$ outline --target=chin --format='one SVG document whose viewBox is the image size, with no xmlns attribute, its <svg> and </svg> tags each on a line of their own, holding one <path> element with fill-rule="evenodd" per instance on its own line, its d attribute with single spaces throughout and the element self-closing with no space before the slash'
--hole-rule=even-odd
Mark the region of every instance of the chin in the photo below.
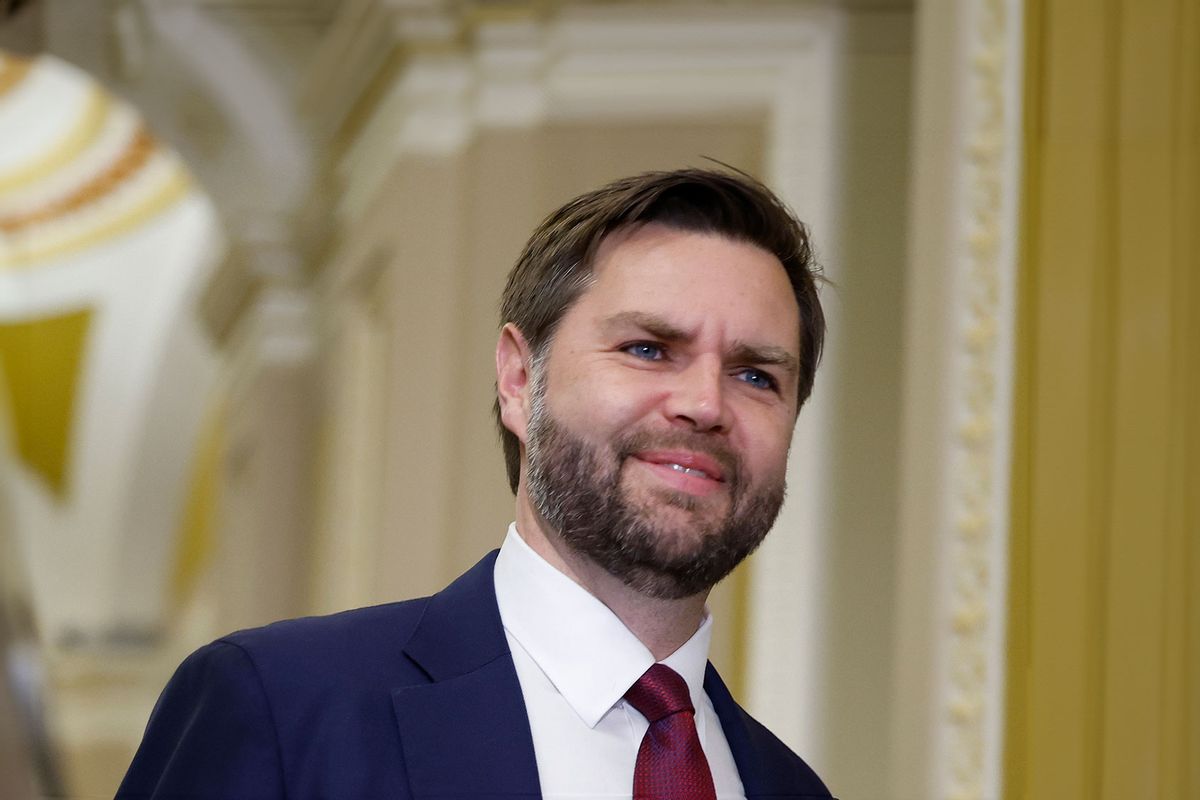
<svg viewBox="0 0 1200 800">
<path fill-rule="evenodd" d="M 643 497 L 631 497 L 627 494 L 626 499 L 629 506 L 638 509 L 639 516 L 653 527 L 662 530 L 679 530 L 681 538 L 700 530 L 705 531 L 718 530 L 727 523 L 729 515 L 729 505 L 727 497 L 703 497 L 671 490 L 656 490 Z"/>
</svg>

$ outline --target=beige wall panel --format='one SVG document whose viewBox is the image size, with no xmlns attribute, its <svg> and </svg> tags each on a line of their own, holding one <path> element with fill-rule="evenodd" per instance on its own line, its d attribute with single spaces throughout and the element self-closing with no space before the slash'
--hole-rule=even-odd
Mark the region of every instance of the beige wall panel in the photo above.
<svg viewBox="0 0 1200 800">
<path fill-rule="evenodd" d="M 938 607 L 935 575 L 944 559 L 931 532 L 938 530 L 943 485 L 931 455 L 937 452 L 941 421 L 949 416 L 950 397 L 943 387 L 952 343 L 938 319 L 951 306 L 955 290 L 937 264 L 948 246 L 957 160 L 945 156 L 957 140 L 960 124 L 953 105 L 957 76 L 947 66 L 962 45 L 954 43 L 967 5 L 950 5 L 946 8 L 920 15 L 916 23 L 913 74 L 914 89 L 912 147 L 909 158 L 913 177 L 910 207 L 909 267 L 906 278 L 905 317 L 926 324 L 905 323 L 903 334 L 903 428 L 898 454 L 901 489 L 898 495 L 897 581 L 900 585 L 896 613 L 896 653 L 892 684 L 891 757 L 891 793 L 899 800 L 934 797 L 938 769 L 935 738 L 922 732 L 936 730 L 938 724 L 936 658 L 929 644 L 937 639 L 941 620 L 930 610 Z"/>
<path fill-rule="evenodd" d="M 885 764 L 890 754 L 889 725 L 893 711 L 898 545 L 897 499 L 898 495 L 902 317 L 906 275 L 912 51 L 912 17 L 907 14 L 861 14 L 848 17 L 845 30 L 847 55 L 842 82 L 841 202 L 835 231 L 815 231 L 817 246 L 827 260 L 834 252 L 839 263 L 826 265 L 837 275 L 837 286 L 825 289 L 825 304 L 838 306 L 837 369 L 818 374 L 835 407 L 827 468 L 831 477 L 828 602 L 830 621 L 825 662 L 830 665 L 822 698 L 826 758 L 822 774 L 836 794 L 848 798 L 892 797 L 885 770 L 864 769 L 865 764 Z"/>
<path fill-rule="evenodd" d="M 453 444 L 461 423 L 458 406 L 466 390 L 458 383 L 464 354 L 464 324 L 460 306 L 467 232 L 466 221 L 468 176 L 462 159 L 451 157 L 402 161 L 384 188 L 388 200 L 372 213 L 372 225 L 386 244 L 388 262 L 377 290 L 383 294 L 388 323 L 387 404 L 380 435 L 385 437 L 380 536 L 373 568 L 375 603 L 424 595 L 439 589 L 467 565 L 453 563 L 454 542 L 461 533 L 456 527 L 454 507 L 474 495 L 462 492 L 461 463 Z"/>
<path fill-rule="evenodd" d="M 329 468 L 321 485 L 318 517 L 321 534 L 316 538 L 313 565 L 315 610 L 329 612 L 377 602 L 376 556 L 379 545 L 383 483 L 381 471 L 383 459 L 382 434 L 385 416 L 387 332 L 373 296 L 379 273 L 366 270 L 356 274 L 326 341 L 326 368 L 322 378 L 321 463 Z"/>
<path fill-rule="evenodd" d="M 302 364 L 288 367 L 278 365 L 258 371 L 252 385 L 230 410 L 231 429 L 222 472 L 223 487 L 218 491 L 221 523 L 214 566 L 219 591 L 213 595 L 218 606 L 213 635 L 296 616 L 308 610 L 307 576 L 310 570 L 311 498 L 315 403 L 311 367 Z"/>
<path fill-rule="evenodd" d="M 542 140 L 537 130 L 497 129 L 479 134 L 465 157 L 470 167 L 464 209 L 464 252 L 466 275 L 459 288 L 456 310 L 459 355 L 454 364 L 457 393 L 451 400 L 458 423 L 448 446 L 454 457 L 456 478 L 467 491 L 457 497 L 448 510 L 455 533 L 448 541 L 450 561 L 459 572 L 474 564 L 481 555 L 499 546 L 514 514 L 514 498 L 508 486 L 502 453 L 491 410 L 495 395 L 495 350 L 497 338 L 499 300 L 508 274 L 529 233 L 550 209 L 545 203 L 541 189 L 547 165 L 541 160 Z"/>
</svg>

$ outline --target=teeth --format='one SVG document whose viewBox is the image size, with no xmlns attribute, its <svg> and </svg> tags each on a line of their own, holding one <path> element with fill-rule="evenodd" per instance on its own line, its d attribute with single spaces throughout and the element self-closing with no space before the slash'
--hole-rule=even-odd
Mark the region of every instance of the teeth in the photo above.
<svg viewBox="0 0 1200 800">
<path fill-rule="evenodd" d="M 674 471 L 686 474 L 697 475 L 703 477 L 708 477 L 706 473 L 700 470 L 685 467 L 676 463 L 671 463 L 670 466 Z"/>
</svg>

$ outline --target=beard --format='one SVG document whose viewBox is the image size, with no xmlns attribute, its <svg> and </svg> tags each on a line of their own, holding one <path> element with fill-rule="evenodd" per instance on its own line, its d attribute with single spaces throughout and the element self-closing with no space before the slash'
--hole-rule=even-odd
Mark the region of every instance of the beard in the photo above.
<svg viewBox="0 0 1200 800">
<path fill-rule="evenodd" d="M 534 508 L 572 550 L 583 555 L 639 593 L 659 599 L 679 599 L 708 591 L 759 546 L 776 518 L 785 496 L 785 481 L 782 475 L 753 488 L 746 486 L 739 460 L 722 442 L 714 442 L 711 435 L 681 432 L 657 435 L 636 431 L 614 439 L 608 447 L 590 445 L 552 418 L 536 383 L 527 433 L 528 493 Z M 630 456 L 649 449 L 688 449 L 708 454 L 722 465 L 727 491 L 727 510 L 722 517 L 702 514 L 714 498 L 698 497 L 664 487 L 648 487 L 641 501 L 622 485 L 623 466 Z M 688 516 L 686 523 L 666 524 L 668 515 Z"/>
</svg>

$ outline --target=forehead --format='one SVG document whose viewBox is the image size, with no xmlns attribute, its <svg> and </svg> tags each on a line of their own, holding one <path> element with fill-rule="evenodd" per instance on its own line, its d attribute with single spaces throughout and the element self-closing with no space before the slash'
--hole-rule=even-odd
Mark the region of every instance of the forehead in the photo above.
<svg viewBox="0 0 1200 800">
<path fill-rule="evenodd" d="M 597 249 L 591 282 L 565 317 L 600 316 L 636 311 L 662 316 L 687 329 L 703 327 L 749 343 L 783 346 L 797 353 L 799 341 L 799 313 L 791 283 L 780 261 L 772 254 L 754 244 L 717 234 L 682 230 L 657 223 L 652 223 L 611 233 Z"/>
</svg>

